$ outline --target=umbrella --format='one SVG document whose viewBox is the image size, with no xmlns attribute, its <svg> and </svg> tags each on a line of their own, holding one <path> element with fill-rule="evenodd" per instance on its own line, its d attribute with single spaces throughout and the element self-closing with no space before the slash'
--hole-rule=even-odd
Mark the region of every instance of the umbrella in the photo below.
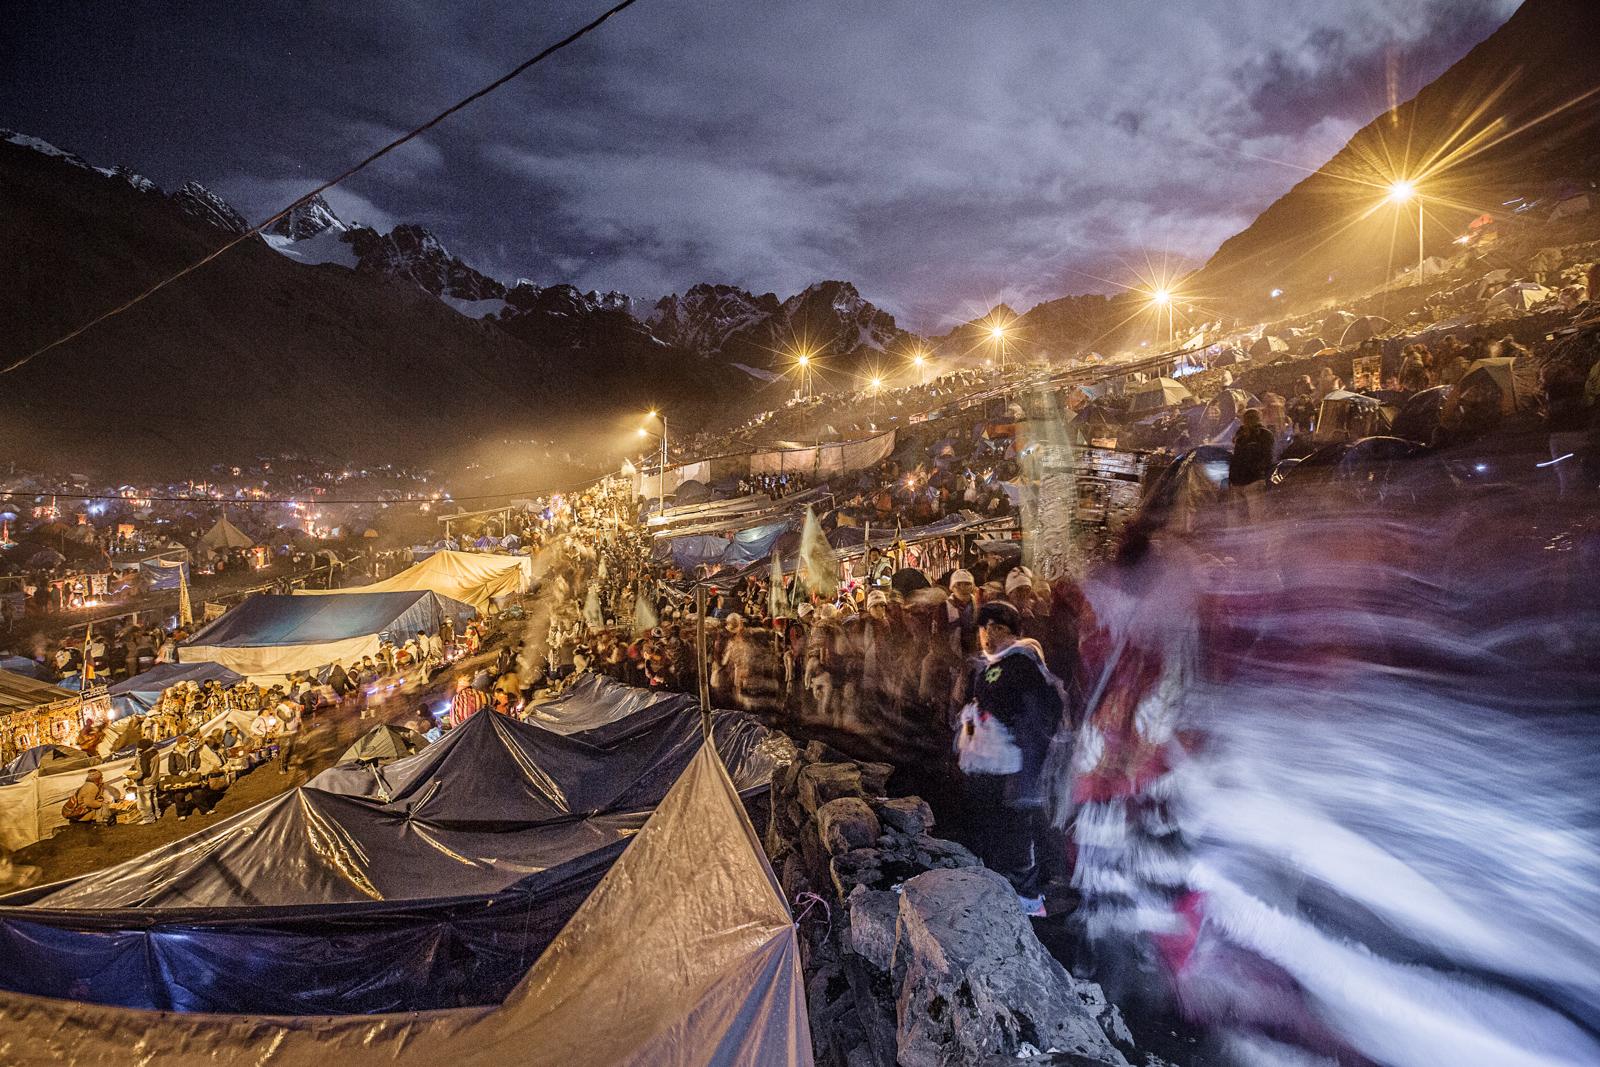
<svg viewBox="0 0 1600 1067">
<path fill-rule="evenodd" d="M 1304 355 L 1314 355 L 1326 348 L 1330 347 L 1322 337 L 1318 336 L 1314 336 L 1304 341 L 1299 350 L 1299 354 Z"/>
<path fill-rule="evenodd" d="M 1526 310 L 1544 302 L 1552 296 L 1552 290 L 1533 282 L 1515 282 L 1497 292 L 1487 301 L 1487 308 L 1492 309 L 1503 306 L 1519 310 Z"/>
</svg>

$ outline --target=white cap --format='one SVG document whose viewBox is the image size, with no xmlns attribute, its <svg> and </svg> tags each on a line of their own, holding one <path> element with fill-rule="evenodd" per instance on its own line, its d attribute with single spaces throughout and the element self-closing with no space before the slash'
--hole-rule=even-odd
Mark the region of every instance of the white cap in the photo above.
<svg viewBox="0 0 1600 1067">
<path fill-rule="evenodd" d="M 963 569 L 959 569 L 950 574 L 949 585 L 953 587 L 959 583 L 975 584 L 973 576 L 970 571 Z"/>
<path fill-rule="evenodd" d="M 1033 585 L 1033 574 L 1027 567 L 1019 566 L 1007 573 L 1004 587 L 1007 594 L 1014 592 L 1017 588 L 1025 586 L 1031 589 Z"/>
</svg>

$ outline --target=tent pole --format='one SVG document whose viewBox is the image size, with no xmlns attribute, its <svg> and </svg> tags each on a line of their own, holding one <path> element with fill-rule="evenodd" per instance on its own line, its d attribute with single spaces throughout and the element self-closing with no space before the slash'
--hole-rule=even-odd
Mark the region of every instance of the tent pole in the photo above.
<svg viewBox="0 0 1600 1067">
<path fill-rule="evenodd" d="M 706 638 L 706 615 L 708 604 L 707 588 L 702 584 L 696 588 L 696 602 L 697 616 L 696 635 L 698 670 L 698 685 L 701 708 L 703 738 L 709 742 L 711 737 L 711 709 Z"/>
</svg>

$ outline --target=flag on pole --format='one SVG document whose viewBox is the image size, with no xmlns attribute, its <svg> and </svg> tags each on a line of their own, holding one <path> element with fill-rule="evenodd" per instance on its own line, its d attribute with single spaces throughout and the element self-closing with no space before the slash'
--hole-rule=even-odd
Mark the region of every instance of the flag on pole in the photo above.
<svg viewBox="0 0 1600 1067">
<path fill-rule="evenodd" d="M 194 621 L 191 599 L 187 579 L 188 567 L 180 564 L 179 574 L 178 619 L 180 626 L 191 626 Z"/>
<path fill-rule="evenodd" d="M 92 642 L 92 623 L 87 626 L 82 651 L 83 668 L 81 678 L 80 691 L 85 691 L 92 685 L 95 675 L 93 660 L 90 653 Z"/>
<path fill-rule="evenodd" d="M 839 568 L 837 559 L 821 528 L 820 523 L 812 507 L 808 505 L 801 540 L 797 575 L 808 593 L 814 593 L 830 600 L 837 596 Z"/>
<path fill-rule="evenodd" d="M 790 606 L 784 586 L 782 567 L 778 552 L 775 548 L 772 554 L 769 593 L 769 615 L 774 619 L 790 618 L 791 614 Z"/>
<path fill-rule="evenodd" d="M 634 629 L 635 635 L 646 634 L 652 631 L 659 623 L 659 619 L 652 604 L 642 589 L 636 595 L 634 622 Z"/>
</svg>

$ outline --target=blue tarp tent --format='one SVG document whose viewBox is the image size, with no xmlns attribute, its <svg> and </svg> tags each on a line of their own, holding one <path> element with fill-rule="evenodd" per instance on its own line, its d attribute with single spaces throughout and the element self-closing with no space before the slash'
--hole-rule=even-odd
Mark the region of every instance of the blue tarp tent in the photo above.
<svg viewBox="0 0 1600 1067">
<path fill-rule="evenodd" d="M 400 643 L 418 631 L 435 632 L 446 615 L 460 628 L 477 613 L 471 606 L 426 590 L 376 593 L 348 593 L 335 596 L 284 596 L 263 594 L 252 596 L 194 635 L 177 650 L 180 663 L 212 662 L 254 679 L 274 679 L 374 654 L 385 639 Z"/>
<path fill-rule="evenodd" d="M 485 711 L 417 754 L 377 767 L 348 764 L 328 769 L 307 784 L 136 858 L 68 881 L 11 893 L 0 907 L 0 989 L 156 1010 L 317 1015 L 415 1011 L 501 1003 L 620 854 L 704 743 L 700 707 L 681 693 L 663 697 L 605 680 L 587 685 L 547 714 L 562 731 Z M 767 791 L 773 757 L 766 728 L 739 712 L 714 711 L 710 734 L 734 787 L 753 803 Z"/>
<path fill-rule="evenodd" d="M 150 670 L 111 686 L 109 690 L 114 710 L 114 717 L 119 719 L 132 715 L 143 715 L 155 706 L 164 690 L 181 682 L 192 681 L 200 683 L 213 679 L 228 687 L 244 679 L 242 675 L 212 662 L 189 663 L 160 663 Z"/>
<path fill-rule="evenodd" d="M 6 671 L 43 681 L 50 681 L 53 676 L 49 669 L 37 661 L 19 656 L 0 656 L 0 670 Z"/>
<path fill-rule="evenodd" d="M 140 577 L 152 591 L 172 591 L 180 588 L 180 573 L 185 581 L 190 578 L 188 562 L 153 559 L 141 561 L 138 566 Z"/>
</svg>

